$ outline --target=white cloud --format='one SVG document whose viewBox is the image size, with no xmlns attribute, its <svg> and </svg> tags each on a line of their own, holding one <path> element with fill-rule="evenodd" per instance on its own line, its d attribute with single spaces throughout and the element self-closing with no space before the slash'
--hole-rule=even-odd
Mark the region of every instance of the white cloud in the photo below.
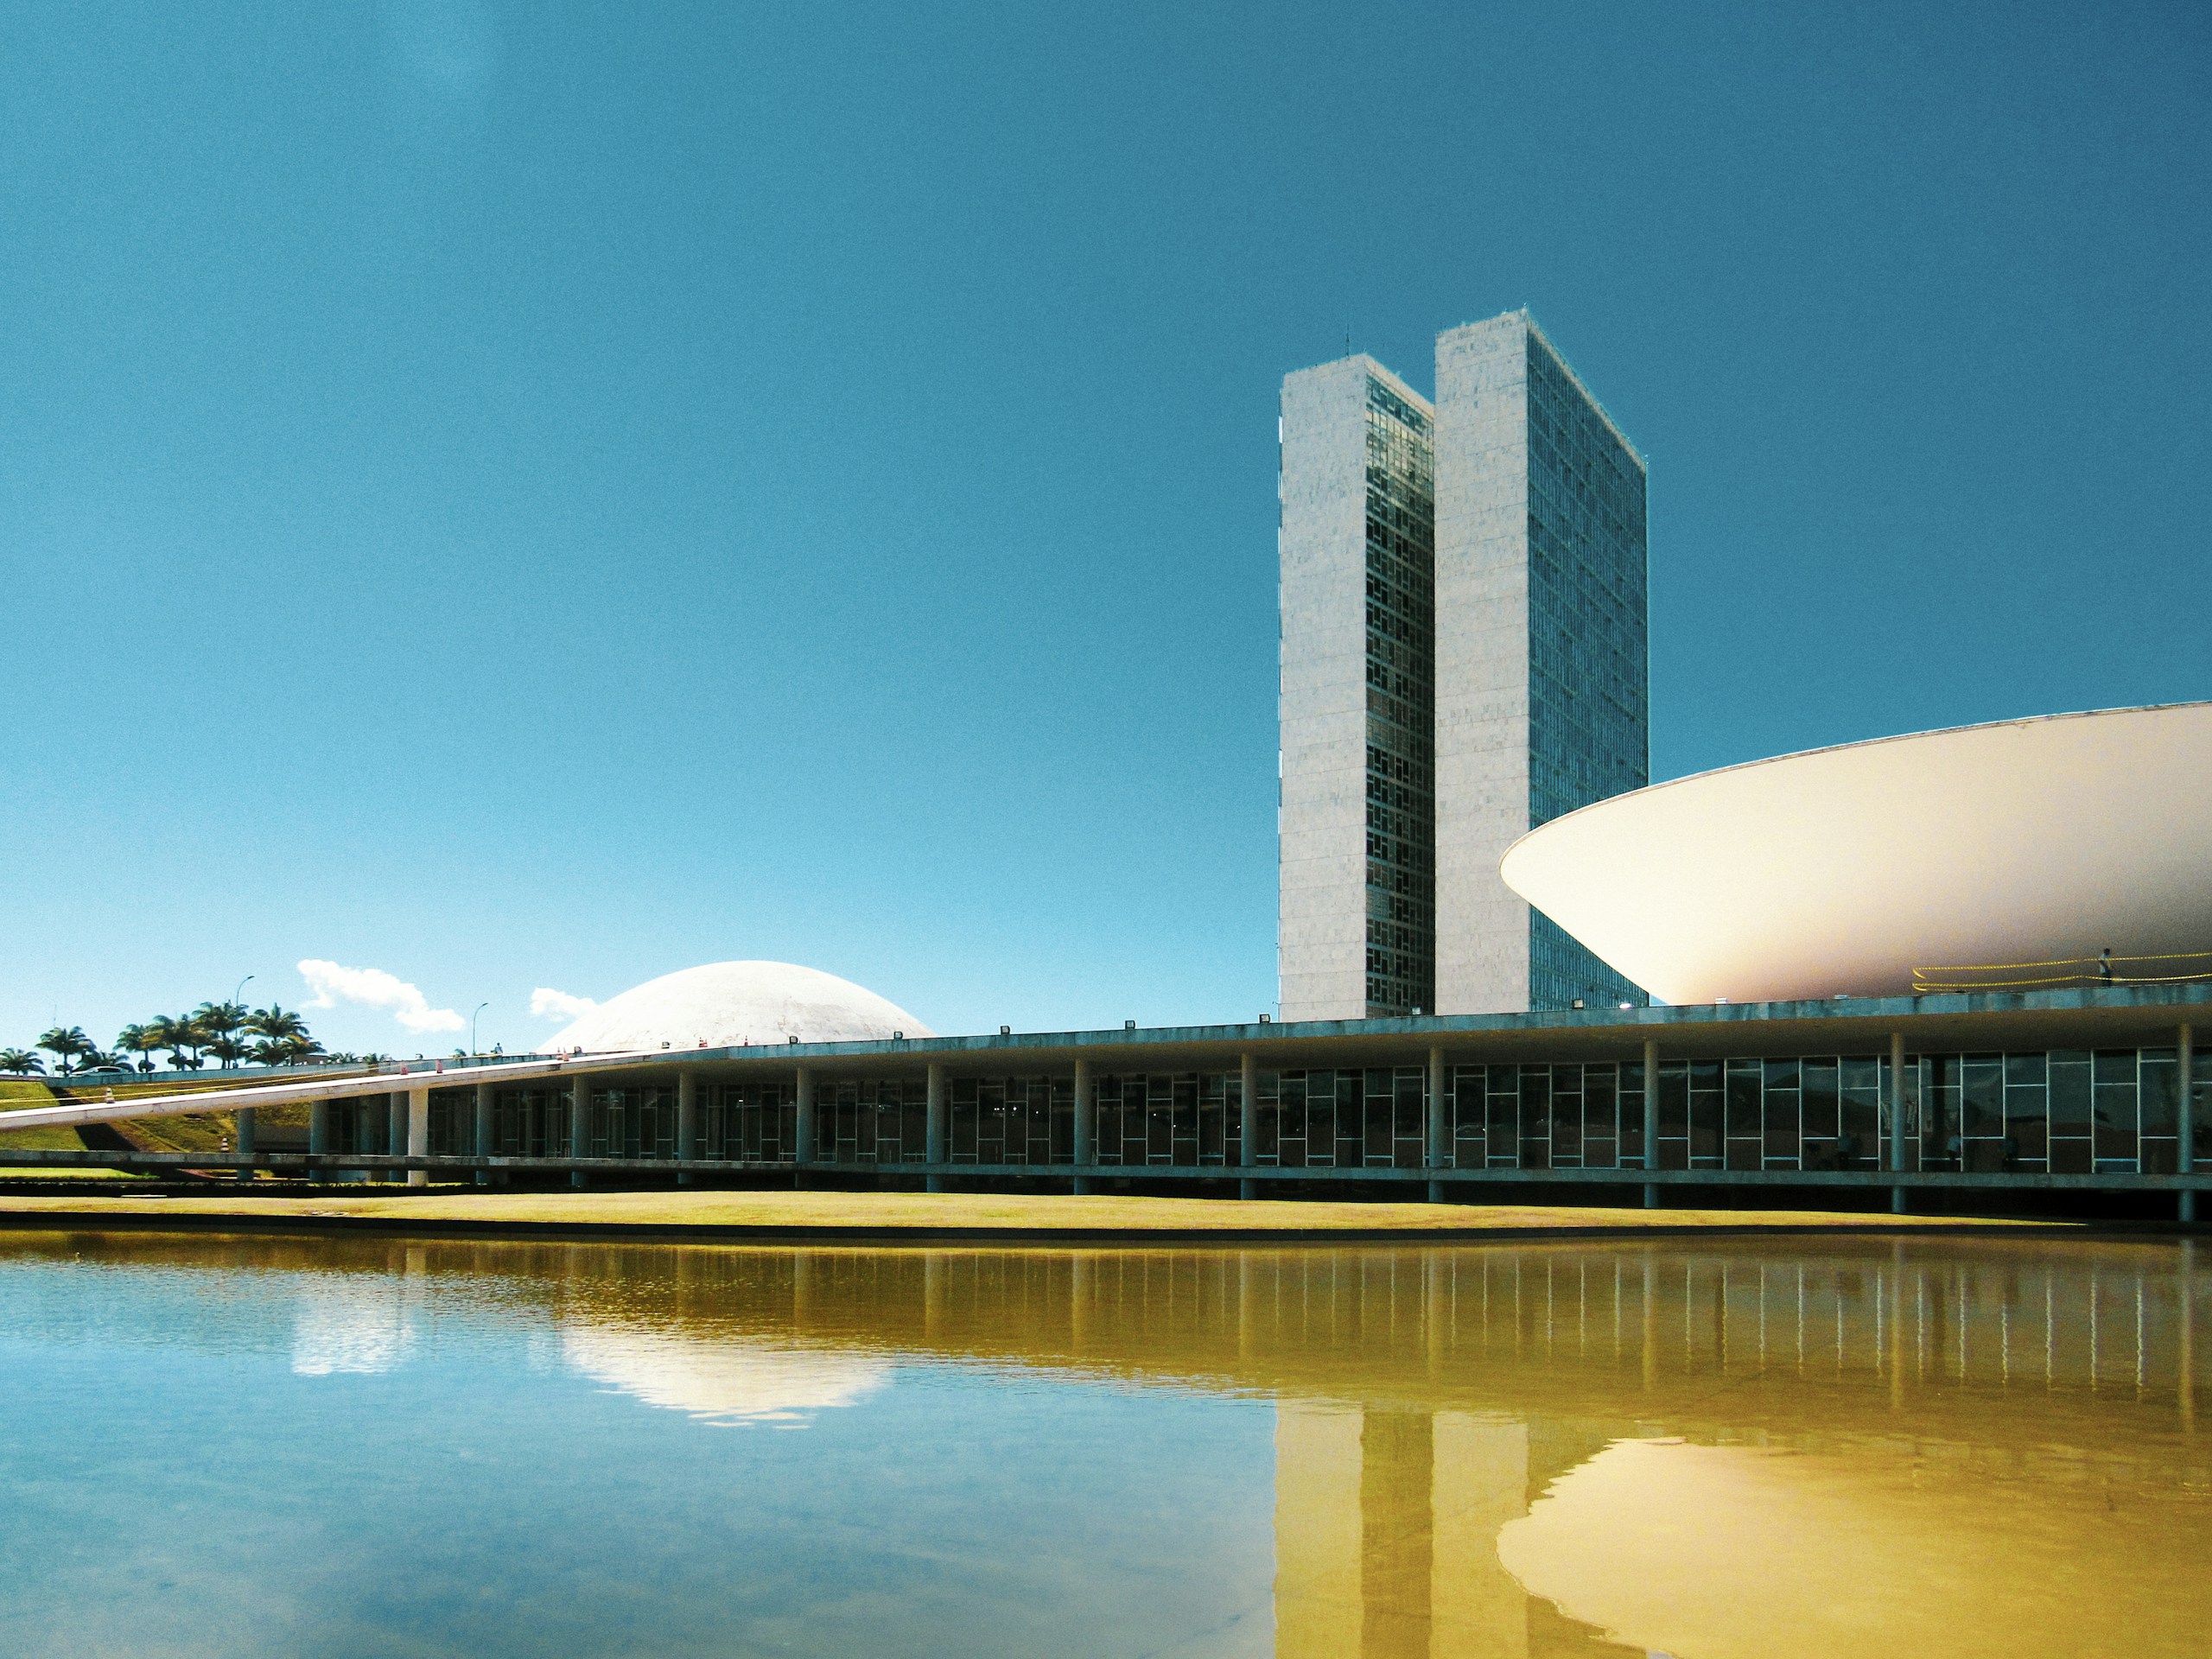
<svg viewBox="0 0 2212 1659">
<path fill-rule="evenodd" d="M 306 1006 L 317 1008 L 330 1008 L 343 1001 L 391 1010 L 398 1024 L 412 1033 L 463 1030 L 467 1022 L 454 1010 L 432 1008 L 418 988 L 380 969 L 347 967 L 324 959 L 304 959 L 296 966 L 315 995 Z"/>
<path fill-rule="evenodd" d="M 542 987 L 533 989 L 529 1007 L 532 1015 L 550 1020 L 573 1020 L 598 1006 L 593 999 L 573 995 L 554 988 Z"/>
</svg>

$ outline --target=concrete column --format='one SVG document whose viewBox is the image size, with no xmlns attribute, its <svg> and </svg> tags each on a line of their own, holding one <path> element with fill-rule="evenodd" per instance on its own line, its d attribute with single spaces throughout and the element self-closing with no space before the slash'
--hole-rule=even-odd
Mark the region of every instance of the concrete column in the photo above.
<svg viewBox="0 0 2212 1659">
<path fill-rule="evenodd" d="M 1096 1161 L 1095 1098 L 1088 1061 L 1079 1059 L 1075 1063 L 1074 1138 L 1074 1162 L 1079 1166 L 1090 1166 Z M 1094 1189 L 1090 1179 L 1077 1175 L 1072 1185 L 1077 1194 L 1087 1194 Z"/>
<path fill-rule="evenodd" d="M 1241 1084 L 1240 1105 L 1240 1164 L 1247 1169 L 1256 1166 L 1256 1146 L 1259 1132 L 1258 1071 L 1255 1057 L 1248 1052 L 1240 1056 Z M 1256 1196 L 1258 1182 L 1248 1177 L 1240 1181 L 1239 1198 L 1249 1200 Z"/>
<path fill-rule="evenodd" d="M 2196 1166 L 2194 1155 L 2193 1030 L 2190 1023 L 2182 1023 L 2177 1031 L 2177 1170 L 2183 1174 L 2193 1173 Z M 2194 1191 L 2183 1190 L 2177 1196 L 2177 1218 L 2187 1224 L 2196 1220 L 2196 1196 Z"/>
<path fill-rule="evenodd" d="M 677 1077 L 676 1156 L 679 1162 L 694 1161 L 699 1155 L 697 1118 L 697 1076 L 694 1067 L 679 1068 Z M 679 1185 L 691 1185 L 693 1178 L 689 1172 L 680 1172 L 677 1178 Z"/>
<path fill-rule="evenodd" d="M 1651 1171 L 1660 1168 L 1658 1096 L 1659 1089 L 1659 1045 L 1655 1038 L 1644 1041 L 1643 1058 L 1643 1125 L 1645 1170 Z M 1661 1196 L 1659 1184 L 1647 1183 L 1643 1189 L 1643 1207 L 1649 1209 L 1660 1208 Z"/>
<path fill-rule="evenodd" d="M 947 1160 L 947 1103 L 944 1063 L 932 1061 L 928 1064 L 926 1076 L 925 1160 L 930 1165 L 943 1165 Z M 941 1194 L 945 1189 L 943 1175 L 932 1174 L 925 1177 L 925 1191 Z M 1078 1103 L 1078 1126 L 1080 1122 L 1080 1106 Z M 1080 1127 L 1077 1141 L 1080 1144 Z"/>
<path fill-rule="evenodd" d="M 1428 1052 L 1427 1120 L 1427 1164 L 1433 1171 L 1447 1167 L 1448 1135 L 1445 1104 L 1446 1071 L 1442 1046 L 1433 1046 Z M 1428 1200 L 1433 1203 L 1445 1202 L 1446 1184 L 1433 1178 L 1428 1184 Z"/>
<path fill-rule="evenodd" d="M 590 1151 L 590 1104 L 591 1085 L 588 1077 L 581 1071 L 573 1075 L 570 1089 L 570 1156 L 575 1158 L 588 1157 Z M 588 1177 L 580 1170 L 572 1173 L 571 1186 L 581 1188 L 588 1185 Z"/>
<path fill-rule="evenodd" d="M 389 1155 L 400 1152 L 404 1146 L 404 1127 L 397 1107 L 402 1096 L 388 1093 L 380 1096 L 366 1116 L 362 1137 L 365 1147 L 372 1145 L 383 1154 Z M 381 1169 L 368 1178 L 379 1182 L 393 1179 L 392 1172 Z"/>
<path fill-rule="evenodd" d="M 799 1066 L 796 1072 L 796 1097 L 794 1164 L 802 1166 L 814 1162 L 816 1154 L 816 1103 L 813 1071 L 808 1066 Z"/>
<path fill-rule="evenodd" d="M 1888 1165 L 1892 1173 L 1902 1173 L 1905 1167 L 1907 1137 L 1905 1113 L 1905 1042 L 1902 1032 L 1892 1033 L 1891 1048 L 1891 1120 Z M 1907 1207 L 1907 1190 L 1901 1183 L 1891 1187 L 1891 1209 L 1894 1213 L 1904 1213 Z"/>
<path fill-rule="evenodd" d="M 407 1096 L 405 1155 L 413 1158 L 427 1157 L 429 1154 L 429 1088 L 425 1085 L 410 1090 Z M 429 1183 L 429 1171 L 423 1169 L 411 1169 L 407 1172 L 406 1183 L 410 1186 L 427 1186 Z"/>
<path fill-rule="evenodd" d="M 331 1103 L 327 1100 L 315 1100 L 309 1103 L 308 1149 L 310 1154 L 326 1154 L 329 1152 Z M 331 1179 L 332 1172 L 311 1168 L 308 1178 L 312 1182 Z"/>
<path fill-rule="evenodd" d="M 474 1132 L 472 1141 L 474 1154 L 480 1158 L 492 1157 L 496 1139 L 494 1088 L 490 1083 L 478 1082 L 474 1089 Z M 488 1170 L 479 1170 L 474 1179 L 479 1185 L 489 1185 L 493 1176 Z"/>
<path fill-rule="evenodd" d="M 235 1152 L 241 1157 L 251 1157 L 256 1150 L 257 1128 L 257 1109 L 251 1108 L 243 1108 L 234 1110 Z M 238 1173 L 240 1181 L 251 1181 L 253 1173 L 251 1166 L 241 1166 Z"/>
</svg>

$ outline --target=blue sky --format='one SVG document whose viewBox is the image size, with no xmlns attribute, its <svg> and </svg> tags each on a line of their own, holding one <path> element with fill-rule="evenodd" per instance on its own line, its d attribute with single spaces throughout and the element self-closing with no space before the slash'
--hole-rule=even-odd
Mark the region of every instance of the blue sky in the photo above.
<svg viewBox="0 0 2212 1659">
<path fill-rule="evenodd" d="M 2210 696 L 2207 360 L 2212 360 L 2212 24 L 2197 7 L 680 7 L 411 0 L 342 8 L 82 3 L 11 7 L 1 70 L 0 565 L 8 594 L 0 1044 L 63 1017 L 93 1030 L 230 992 L 302 1001 L 301 958 L 388 971 L 513 1047 L 550 1033 L 526 1007 L 534 986 L 601 997 L 671 968 L 743 956 L 803 961 L 868 983 L 944 1031 L 1248 1017 L 1273 1005 L 1274 398 L 1283 372 L 1358 347 L 1427 386 L 1436 329 L 1527 303 L 1651 460 L 1655 772 L 1662 777 L 1820 743 L 2006 715 Z M 343 1002 L 317 1028 L 347 1046 L 451 1046 Z"/>
</svg>

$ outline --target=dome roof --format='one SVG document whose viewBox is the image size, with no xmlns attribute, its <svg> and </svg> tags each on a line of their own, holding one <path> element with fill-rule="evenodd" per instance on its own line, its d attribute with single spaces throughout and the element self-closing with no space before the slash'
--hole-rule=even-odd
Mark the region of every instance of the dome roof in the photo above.
<svg viewBox="0 0 2212 1659">
<path fill-rule="evenodd" d="M 1845 745 L 1702 773 L 1621 795 L 1552 820 L 1515 842 L 1501 861 L 1503 880 L 1627 977 L 1670 1003 L 1906 995 L 1925 973 L 2036 985 L 2036 976 L 2080 976 L 2105 947 L 2121 958 L 2212 951 L 2212 819 L 2202 783 L 2212 769 L 2212 702 L 2009 721 Z M 2170 970 L 2153 963 L 2122 967 L 2128 976 Z"/>
<path fill-rule="evenodd" d="M 883 1039 L 899 1033 L 918 1039 L 937 1034 L 901 1008 L 850 982 L 816 969 L 783 963 L 746 960 L 704 965 L 667 975 L 632 988 L 588 1012 L 550 1040 L 549 1048 L 603 1052 L 643 1049 L 738 1046 L 751 1044 L 809 1043 Z"/>
</svg>

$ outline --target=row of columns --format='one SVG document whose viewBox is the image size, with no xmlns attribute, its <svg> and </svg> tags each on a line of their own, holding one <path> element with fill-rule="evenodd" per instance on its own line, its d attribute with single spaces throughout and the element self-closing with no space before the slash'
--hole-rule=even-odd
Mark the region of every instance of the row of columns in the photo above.
<svg viewBox="0 0 2212 1659">
<path fill-rule="evenodd" d="M 1442 1046 L 1428 1051 L 1425 1163 L 1433 1172 L 1451 1166 L 1450 1125 L 1446 1108 L 1448 1074 Z M 388 1118 L 387 1145 L 412 1157 L 428 1157 L 429 1084 L 425 1083 L 385 1098 L 406 1103 Z M 1890 1130 L 1885 1166 L 1894 1173 L 1906 1170 L 1909 1148 L 1906 1112 L 1904 1033 L 1891 1034 Z M 2194 1173 L 2193 1027 L 2185 1022 L 2177 1030 L 2178 1172 Z M 1074 1164 L 1090 1168 L 1096 1159 L 1095 1094 L 1089 1061 L 1074 1062 Z M 934 1166 L 946 1163 L 948 1109 L 944 1065 L 932 1060 L 927 1066 L 925 1157 Z M 1659 1044 L 1648 1039 L 1643 1047 L 1643 1167 L 1653 1172 L 1660 1168 L 1658 1121 Z M 1240 1166 L 1255 1166 L 1258 1135 L 1258 1065 L 1254 1053 L 1240 1054 Z M 794 1163 L 804 1167 L 816 1160 L 816 1095 L 813 1067 L 797 1068 Z M 686 1162 L 698 1156 L 698 1092 L 696 1070 L 681 1066 L 677 1074 L 677 1158 Z M 590 1143 L 590 1075 L 578 1071 L 569 1084 L 571 1148 L 581 1157 Z M 474 1138 L 477 1156 L 489 1156 L 494 1134 L 493 1084 L 474 1084 Z M 329 1102 L 310 1103 L 308 1151 L 319 1154 L 329 1153 Z M 256 1147 L 256 1113 L 248 1107 L 235 1113 L 237 1152 L 251 1157 Z M 2196 1208 L 2194 1191 L 2178 1193 L 2179 1219 L 2194 1222 Z M 1891 1187 L 1891 1210 L 1904 1212 L 1909 1189 L 1901 1184 Z M 1430 1202 L 1445 1202 L 1447 1183 L 1435 1178 L 1427 1182 Z M 1240 1198 L 1255 1198 L 1259 1184 L 1248 1174 L 1239 1180 Z M 1659 1185 L 1643 1186 L 1644 1208 L 1660 1207 Z M 925 1177 L 928 1192 L 943 1192 L 945 1178 L 934 1174 Z M 408 1185 L 427 1185 L 429 1171 L 410 1170 Z M 1078 1174 L 1073 1183 L 1077 1194 L 1093 1190 L 1092 1179 Z M 571 1183 L 582 1188 L 588 1177 L 576 1171 Z M 479 1185 L 489 1182 L 488 1172 L 478 1173 Z M 694 1178 L 683 1172 L 678 1181 L 688 1185 Z"/>
</svg>

